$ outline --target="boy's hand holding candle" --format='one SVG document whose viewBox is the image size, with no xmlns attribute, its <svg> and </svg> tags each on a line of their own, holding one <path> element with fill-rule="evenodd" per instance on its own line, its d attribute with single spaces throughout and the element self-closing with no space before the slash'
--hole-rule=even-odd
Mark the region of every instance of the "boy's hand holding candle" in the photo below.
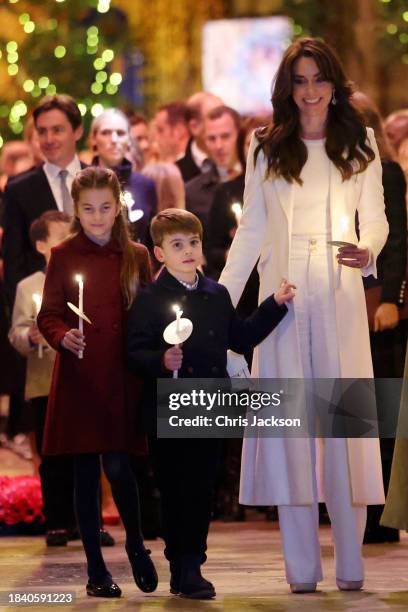
<svg viewBox="0 0 408 612">
<path fill-rule="evenodd" d="M 30 341 L 33 345 L 42 345 L 45 341 L 36 324 L 34 323 L 28 330 L 28 337 Z"/>
<path fill-rule="evenodd" d="M 38 350 L 38 356 L 41 360 L 43 357 L 43 344 L 44 340 L 42 336 L 38 330 L 36 323 L 30 328 L 29 332 L 29 338 L 31 342 L 38 345 L 37 352 Z M 35 311 L 35 321 L 36 321 L 40 311 L 41 307 L 42 300 L 42 296 L 38 293 L 33 293 L 32 298 L 34 303 Z"/>
<path fill-rule="evenodd" d="M 174 312 L 176 312 L 176 319 L 167 326 L 163 333 L 164 340 L 169 344 L 175 345 L 173 349 L 169 349 L 164 356 L 164 364 L 166 368 L 173 371 L 173 378 L 178 378 L 178 370 L 182 362 L 182 352 L 179 345 L 190 337 L 193 329 L 193 324 L 189 319 L 181 318 L 183 312 L 176 303 L 173 307 Z M 173 364 L 171 367 L 167 367 L 166 362 Z"/>
<path fill-rule="evenodd" d="M 176 345 L 166 350 L 164 354 L 163 360 L 164 366 L 167 370 L 172 371 L 177 371 L 181 368 L 183 359 L 183 353 L 180 345 Z"/>
</svg>

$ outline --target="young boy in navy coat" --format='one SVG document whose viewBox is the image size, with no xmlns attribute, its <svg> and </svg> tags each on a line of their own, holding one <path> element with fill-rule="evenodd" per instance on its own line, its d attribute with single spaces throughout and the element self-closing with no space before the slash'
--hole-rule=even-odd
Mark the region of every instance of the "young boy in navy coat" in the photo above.
<svg viewBox="0 0 408 612">
<path fill-rule="evenodd" d="M 153 218 L 150 230 L 154 245 L 155 256 L 164 266 L 156 281 L 137 295 L 131 308 L 128 332 L 128 356 L 130 368 L 144 375 L 150 392 L 150 414 L 156 414 L 155 382 L 157 378 L 170 377 L 175 369 L 182 378 L 227 378 L 227 348 L 239 353 L 244 353 L 258 344 L 271 332 L 288 311 L 284 303 L 293 299 L 295 287 L 284 280 L 275 295 L 266 299 L 249 318 L 242 320 L 237 317 L 226 288 L 212 280 L 205 277 L 197 270 L 202 262 L 202 226 L 197 217 L 188 211 L 177 209 L 166 209 Z M 161 495 L 163 536 L 165 541 L 165 556 L 169 560 L 171 576 L 170 585 L 172 593 L 195 599 L 208 599 L 216 596 L 213 585 L 202 577 L 199 566 L 205 562 L 212 493 L 219 454 L 219 439 L 159 439 L 154 442 L 153 453 Z M 175 318 L 173 304 L 179 304 L 185 316 L 193 322 L 193 334 L 180 346 L 168 347 L 163 338 L 163 330 Z"/>
</svg>

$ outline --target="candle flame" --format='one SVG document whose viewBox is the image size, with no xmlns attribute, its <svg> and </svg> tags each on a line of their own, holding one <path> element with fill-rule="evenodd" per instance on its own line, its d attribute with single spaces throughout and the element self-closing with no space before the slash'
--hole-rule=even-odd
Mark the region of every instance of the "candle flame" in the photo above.
<svg viewBox="0 0 408 612">
<path fill-rule="evenodd" d="M 40 294 L 36 293 L 35 292 L 32 296 L 32 298 L 36 306 L 37 310 L 40 310 L 42 301 L 42 298 Z"/>
<path fill-rule="evenodd" d="M 82 283 L 83 282 L 83 278 L 82 275 L 78 274 L 75 276 L 75 280 L 79 283 Z"/>
<path fill-rule="evenodd" d="M 173 311 L 177 313 L 176 314 L 181 310 L 178 304 L 176 304 L 172 306 Z"/>
<path fill-rule="evenodd" d="M 349 228 L 349 220 L 348 216 L 343 216 L 341 219 L 341 227 L 343 232 L 346 233 L 348 232 Z"/>
<path fill-rule="evenodd" d="M 240 203 L 238 202 L 236 202 L 231 205 L 231 209 L 232 211 L 236 217 L 240 217 L 242 214 L 242 207 Z"/>
</svg>

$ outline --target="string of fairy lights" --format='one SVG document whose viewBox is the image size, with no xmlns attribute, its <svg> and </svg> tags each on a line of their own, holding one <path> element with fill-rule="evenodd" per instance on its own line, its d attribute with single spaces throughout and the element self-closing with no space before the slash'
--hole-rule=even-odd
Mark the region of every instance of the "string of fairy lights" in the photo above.
<svg viewBox="0 0 408 612">
<path fill-rule="evenodd" d="M 115 65 L 115 60 L 119 59 L 117 51 L 105 45 L 104 37 L 97 25 L 76 28 L 76 36 L 71 46 L 70 40 L 58 40 L 70 36 L 60 37 L 59 33 L 64 16 L 61 12 L 61 20 L 54 17 L 43 20 L 31 15 L 27 9 L 19 14 L 17 20 L 22 32 L 14 31 L 13 40 L 4 41 L 4 45 L 0 43 L 0 61 L 6 62 L 6 69 L 14 87 L 20 92 L 19 98 L 11 103 L 0 103 L 0 121 L 7 127 L 3 133 L 10 132 L 17 137 L 24 131 L 24 119 L 35 104 L 36 100 L 44 95 L 55 95 L 58 91 L 65 92 L 66 88 L 59 87 L 60 70 L 68 71 L 74 58 L 83 58 L 89 65 L 88 75 L 92 74 L 86 87 L 88 94 L 78 98 L 78 105 L 82 116 L 96 117 L 108 106 L 112 105 L 112 101 L 108 99 L 117 95 L 123 79 L 121 71 Z M 27 38 L 33 35 L 40 37 L 51 36 L 56 42 L 52 50 L 52 55 L 59 64 L 54 70 L 34 78 L 29 72 L 30 62 L 22 62 L 24 51 L 30 42 Z M 95 8 L 98 13 L 103 14 L 109 13 L 111 6 L 110 0 L 89 0 L 89 9 Z M 56 5 L 68 4 L 72 0 L 55 0 Z M 8 0 L 9 5 L 17 5 L 20 0 Z M 0 133 L 0 148 L 4 143 L 5 137 Z M 26 7 L 28 3 L 23 0 L 20 4 Z M 78 31 L 82 31 L 82 36 L 78 36 Z M 37 9 L 33 6 L 33 13 Z"/>
<path fill-rule="evenodd" d="M 121 60 L 124 51 L 130 50 L 129 42 L 120 28 L 113 32 L 111 27 L 113 7 L 119 7 L 130 16 L 134 12 L 143 14 L 143 23 L 138 23 L 134 35 L 137 45 L 145 52 L 144 46 L 151 51 L 152 31 L 159 41 L 157 15 L 153 9 L 157 0 L 152 0 L 147 8 L 144 0 L 50 0 L 39 2 L 24 0 L 3 0 L 0 4 L 1 17 L 9 12 L 13 20 L 13 28 L 3 27 L 0 36 L 0 76 L 3 86 L 0 96 L 0 149 L 5 139 L 21 136 L 24 129 L 24 121 L 37 100 L 44 95 L 52 95 L 58 92 L 70 92 L 78 101 L 81 113 L 87 121 L 101 113 L 105 108 L 119 103 L 120 89 L 123 79 Z M 389 65 L 396 61 L 408 65 L 408 13 L 406 0 L 377 0 L 376 7 L 377 15 L 376 32 L 378 36 L 378 56 L 376 61 Z M 293 18 L 295 36 L 316 35 L 318 12 L 310 10 L 314 2 L 303 0 L 282 0 L 281 10 Z M 163 50 L 155 47 L 149 58 L 148 74 L 155 73 L 154 57 L 163 64 Z M 192 13 L 199 5 L 197 0 L 184 0 L 183 11 Z M 87 20 L 87 14 L 96 13 L 100 18 Z M 101 26 L 103 18 L 110 20 L 108 28 Z M 163 5 L 163 12 L 159 18 L 165 20 L 167 6 Z M 145 23 L 151 13 L 151 22 Z M 221 2 L 220 13 L 224 10 Z"/>
</svg>

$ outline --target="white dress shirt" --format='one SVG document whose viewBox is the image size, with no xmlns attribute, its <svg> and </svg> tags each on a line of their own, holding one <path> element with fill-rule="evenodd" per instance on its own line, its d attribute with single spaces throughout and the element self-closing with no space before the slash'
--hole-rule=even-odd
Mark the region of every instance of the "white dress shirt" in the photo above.
<svg viewBox="0 0 408 612">
<path fill-rule="evenodd" d="M 45 173 L 55 200 L 59 211 L 63 212 L 63 204 L 61 190 L 61 180 L 59 174 L 62 169 L 58 166 L 47 161 L 45 161 L 43 168 Z M 80 160 L 76 154 L 72 160 L 65 169 L 66 169 L 68 173 L 66 179 L 68 190 L 71 191 L 73 181 L 76 175 L 81 169 Z"/>
<path fill-rule="evenodd" d="M 191 144 L 191 154 L 194 161 L 198 168 L 202 169 L 202 168 L 204 161 L 208 159 L 208 155 L 206 152 L 199 148 L 195 140 L 193 140 Z"/>
</svg>

